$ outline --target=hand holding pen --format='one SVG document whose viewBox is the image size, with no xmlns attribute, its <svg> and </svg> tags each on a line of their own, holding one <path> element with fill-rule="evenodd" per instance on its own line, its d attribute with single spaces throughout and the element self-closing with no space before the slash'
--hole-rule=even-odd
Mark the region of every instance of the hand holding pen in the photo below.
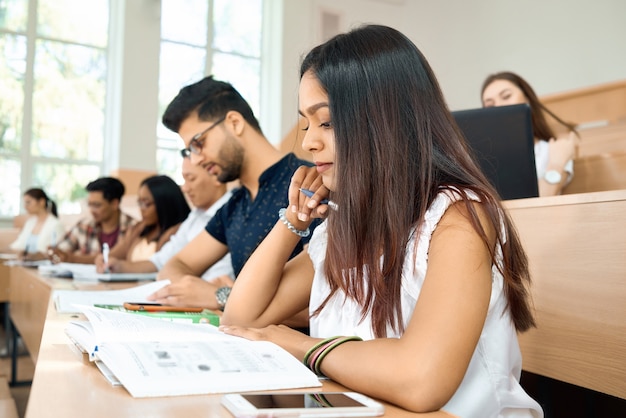
<svg viewBox="0 0 626 418">
<path fill-rule="evenodd" d="M 329 200 L 330 199 L 323 199 L 317 203 L 322 204 L 327 204 L 331 209 L 336 210 L 338 209 L 338 205 L 334 202 Z M 302 188 L 298 189 L 306 196 L 310 198 L 314 196 L 315 192 L 312 191 L 307 189 Z"/>
<path fill-rule="evenodd" d="M 325 186 L 322 180 L 322 176 L 317 172 L 316 167 L 300 166 L 294 173 L 292 177 L 288 195 L 289 199 L 289 206 L 287 212 L 287 219 L 299 229 L 306 229 L 314 218 L 326 218 L 331 205 L 328 201 L 329 190 Z"/>
<path fill-rule="evenodd" d="M 102 252 L 104 267 L 104 273 L 108 273 L 110 272 L 109 265 L 109 256 L 110 248 L 108 243 L 103 243 L 102 248 Z"/>
<path fill-rule="evenodd" d="M 50 242 L 50 246 L 48 247 L 47 252 L 48 257 L 53 264 L 57 264 L 65 260 L 61 259 L 60 252 L 56 250 L 58 242 L 57 241 L 57 236 L 56 231 L 52 231 L 51 239 Z"/>
</svg>

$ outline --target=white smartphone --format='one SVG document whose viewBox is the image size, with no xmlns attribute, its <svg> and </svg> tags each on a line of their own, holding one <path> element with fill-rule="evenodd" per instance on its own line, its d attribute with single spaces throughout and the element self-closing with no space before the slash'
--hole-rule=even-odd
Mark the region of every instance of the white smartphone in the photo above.
<svg viewBox="0 0 626 418">
<path fill-rule="evenodd" d="M 364 395 L 353 392 L 325 392 L 279 393 L 273 393 L 233 394 L 227 394 L 222 397 L 222 403 L 236 418 L 267 417 L 322 417 L 326 418 L 333 417 L 360 417 L 379 416 L 384 414 L 384 405 Z"/>
</svg>

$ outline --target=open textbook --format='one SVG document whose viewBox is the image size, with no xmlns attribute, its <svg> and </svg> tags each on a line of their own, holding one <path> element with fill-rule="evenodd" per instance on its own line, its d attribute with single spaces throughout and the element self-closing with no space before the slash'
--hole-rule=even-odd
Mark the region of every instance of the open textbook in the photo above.
<svg viewBox="0 0 626 418">
<path fill-rule="evenodd" d="M 48 263 L 49 264 L 38 266 L 39 274 L 56 277 L 63 277 L 72 278 L 76 280 L 97 281 L 128 281 L 151 280 L 155 280 L 157 272 L 147 273 L 97 273 L 95 264 L 65 263 L 52 264 Z"/>
<path fill-rule="evenodd" d="M 55 290 L 53 294 L 53 298 L 57 312 L 62 313 L 75 313 L 82 312 L 78 305 L 86 305 L 90 306 L 97 305 L 122 305 L 126 302 L 148 302 L 147 297 L 163 287 L 171 283 L 169 280 L 160 280 L 162 281 L 151 282 L 141 285 L 118 290 Z"/>
<path fill-rule="evenodd" d="M 89 321 L 72 321 L 66 328 L 67 334 L 81 350 L 89 354 L 90 360 L 100 362 L 104 372 L 109 373 L 117 379 L 133 397 L 149 397 L 206 394 L 314 387 L 321 386 L 318 377 L 288 352 L 273 343 L 262 341 L 251 341 L 221 333 L 212 325 L 178 324 L 157 319 L 89 306 L 83 306 L 82 311 Z"/>
</svg>

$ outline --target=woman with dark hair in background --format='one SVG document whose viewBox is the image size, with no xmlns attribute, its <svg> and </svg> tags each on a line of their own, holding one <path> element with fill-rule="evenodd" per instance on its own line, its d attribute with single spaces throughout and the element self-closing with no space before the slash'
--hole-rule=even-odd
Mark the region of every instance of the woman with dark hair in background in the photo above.
<svg viewBox="0 0 626 418">
<path fill-rule="evenodd" d="M 19 254 L 23 259 L 32 260 L 44 259 L 47 258 L 47 247 L 56 245 L 63 237 L 65 233 L 65 229 L 58 217 L 56 205 L 54 201 L 49 198 L 43 189 L 39 188 L 32 188 L 24 192 L 23 199 L 24 207 L 30 216 L 26 221 L 17 238 L 10 246 L 11 251 Z"/>
<path fill-rule="evenodd" d="M 121 259 L 129 261 L 136 261 L 147 260 L 165 244 L 189 214 L 190 209 L 180 187 L 170 177 L 163 175 L 156 175 L 143 180 L 138 191 L 138 205 L 143 219 L 111 249 L 109 254 L 111 258 Z M 95 262 L 98 272 L 104 272 L 109 268 L 104 264 L 103 254 L 96 256 Z"/>
<path fill-rule="evenodd" d="M 503 106 L 527 103 L 530 107 L 533 131 L 535 139 L 535 157 L 539 191 L 540 196 L 549 196 L 561 194 L 563 189 L 571 180 L 573 176 L 573 160 L 576 155 L 579 138 L 574 124 L 565 122 L 541 103 L 531 86 L 520 76 L 511 72 L 501 72 L 491 75 L 482 83 L 481 96 L 483 107 Z M 559 137 L 547 122 L 545 114 L 549 115 L 565 128 L 567 135 Z"/>
</svg>

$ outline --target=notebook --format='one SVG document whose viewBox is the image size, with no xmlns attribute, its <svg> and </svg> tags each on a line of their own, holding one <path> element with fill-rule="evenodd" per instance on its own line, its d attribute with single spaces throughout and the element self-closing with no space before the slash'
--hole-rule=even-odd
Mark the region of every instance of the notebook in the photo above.
<svg viewBox="0 0 626 418">
<path fill-rule="evenodd" d="M 483 172 L 498 192 L 503 200 L 538 197 L 538 184 L 535 164 L 534 147 L 530 108 L 525 104 L 518 105 L 484 108 L 456 111 L 452 113 L 457 123 L 467 140 Z"/>
<path fill-rule="evenodd" d="M 145 273 L 97 273 L 95 264 L 60 263 L 58 264 L 52 264 L 43 266 L 39 266 L 39 271 L 42 275 L 55 277 L 72 278 L 75 280 L 115 282 L 120 281 L 133 281 L 156 280 L 157 272 Z"/>
</svg>

